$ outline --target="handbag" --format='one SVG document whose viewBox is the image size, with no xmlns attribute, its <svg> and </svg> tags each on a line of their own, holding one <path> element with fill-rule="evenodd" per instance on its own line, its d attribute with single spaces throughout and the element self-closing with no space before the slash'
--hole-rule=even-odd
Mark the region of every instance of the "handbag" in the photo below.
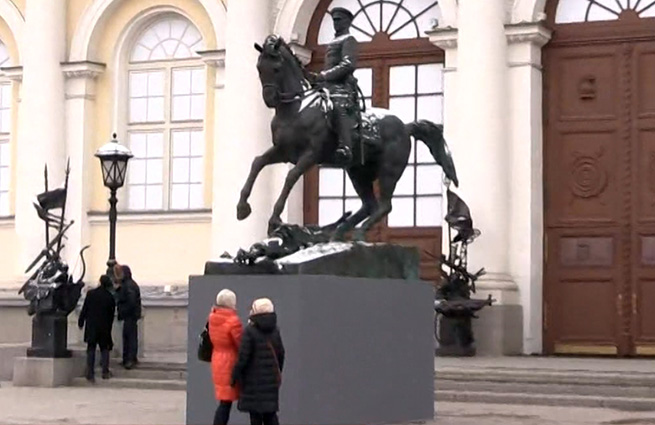
<svg viewBox="0 0 655 425">
<path fill-rule="evenodd" d="M 277 375 L 277 383 L 279 387 L 281 384 L 282 379 L 281 372 L 277 356 L 275 351 L 270 341 L 267 341 L 267 344 L 271 351 L 272 352 L 275 363 Z"/>
<path fill-rule="evenodd" d="M 212 355 L 213 349 L 213 345 L 210 338 L 208 328 L 208 321 L 199 337 L 200 341 L 199 342 L 198 351 L 197 355 L 199 360 L 205 362 L 211 362 Z"/>
</svg>

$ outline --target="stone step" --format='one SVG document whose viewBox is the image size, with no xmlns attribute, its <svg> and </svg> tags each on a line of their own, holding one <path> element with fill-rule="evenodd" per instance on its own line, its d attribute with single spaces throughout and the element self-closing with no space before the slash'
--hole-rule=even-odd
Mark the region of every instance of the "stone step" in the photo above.
<svg viewBox="0 0 655 425">
<path fill-rule="evenodd" d="M 505 404 L 534 405 L 549 406 L 572 407 L 607 408 L 630 411 L 655 411 L 655 400 L 651 399 L 624 397 L 617 397 L 570 395 L 562 395 L 519 393 L 499 393 L 487 391 L 459 391 L 437 390 L 434 397 L 437 402 L 459 402 Z"/>
<path fill-rule="evenodd" d="M 142 379 L 155 380 L 186 380 L 187 376 L 186 370 L 166 369 L 143 368 L 139 367 L 127 370 L 118 365 L 111 365 L 110 369 L 115 377 L 120 378 Z M 101 377 L 101 367 L 96 367 L 96 375 Z"/>
<path fill-rule="evenodd" d="M 504 382 L 494 381 L 472 381 L 437 379 L 434 386 L 437 391 L 447 391 L 466 392 L 470 391 L 481 392 L 524 394 L 534 394 L 570 396 L 569 395 L 607 397 L 623 397 L 649 399 L 655 404 L 655 386 L 629 386 L 601 384 L 567 383 L 563 384 L 555 383 Z"/>
<path fill-rule="evenodd" d="M 543 384 L 582 385 L 610 385 L 628 387 L 634 386 L 638 387 L 651 386 L 655 387 L 655 374 L 639 372 L 610 372 L 563 370 L 553 370 L 505 369 L 487 368 L 489 369 L 470 369 L 466 370 L 456 369 L 438 369 L 435 373 L 435 382 L 442 380 L 458 381 L 471 383 L 484 382 L 501 382 Z"/>
<path fill-rule="evenodd" d="M 84 378 L 74 378 L 72 385 L 79 387 L 91 387 L 93 386 L 109 388 L 124 388 L 147 389 L 172 390 L 186 390 L 186 380 L 170 380 L 148 379 L 139 379 L 115 377 L 107 380 L 101 379 L 100 375 L 96 375 L 96 383 L 90 383 Z"/>
<path fill-rule="evenodd" d="M 159 370 L 182 371 L 186 371 L 187 367 L 187 363 L 177 362 L 156 361 L 146 360 L 141 360 L 138 364 L 135 369 L 152 370 Z"/>
</svg>

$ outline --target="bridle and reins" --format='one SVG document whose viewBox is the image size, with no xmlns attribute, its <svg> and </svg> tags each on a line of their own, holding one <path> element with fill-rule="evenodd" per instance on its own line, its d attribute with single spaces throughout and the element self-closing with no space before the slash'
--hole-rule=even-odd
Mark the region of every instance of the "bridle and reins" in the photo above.
<svg viewBox="0 0 655 425">
<path fill-rule="evenodd" d="M 321 97 L 323 97 L 329 101 L 329 91 L 323 84 L 312 84 L 305 78 L 301 83 L 305 89 L 300 91 L 292 92 L 281 92 L 277 83 L 263 83 L 262 85 L 263 89 L 270 88 L 274 89 L 277 95 L 279 102 L 283 104 L 288 104 L 303 100 L 317 93 L 321 93 Z M 358 101 L 362 103 L 361 111 L 364 112 L 366 110 L 366 106 L 363 93 L 359 85 L 356 85 L 359 97 Z M 301 72 L 305 75 L 306 69 L 298 60 L 298 64 L 301 68 Z M 283 61 L 288 60 L 282 55 L 280 55 Z"/>
<path fill-rule="evenodd" d="M 315 93 L 321 90 L 321 89 L 313 86 L 307 89 L 301 91 L 291 92 L 281 92 L 278 85 L 273 83 L 266 83 L 262 85 L 264 89 L 269 88 L 273 88 L 277 95 L 280 102 L 286 104 L 304 100 L 305 99 Z"/>
</svg>

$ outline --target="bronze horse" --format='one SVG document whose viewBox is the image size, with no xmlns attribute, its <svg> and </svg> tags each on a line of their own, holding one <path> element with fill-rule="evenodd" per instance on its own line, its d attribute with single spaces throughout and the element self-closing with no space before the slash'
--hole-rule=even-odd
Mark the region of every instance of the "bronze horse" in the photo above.
<svg viewBox="0 0 655 425">
<path fill-rule="evenodd" d="M 260 52 L 257 65 L 262 88 L 263 99 L 267 107 L 276 109 L 271 125 L 273 146 L 253 160 L 249 175 L 242 189 L 237 207 L 237 219 L 242 220 L 250 216 L 251 210 L 248 200 L 258 174 L 267 165 L 281 163 L 295 164 L 288 174 L 269 221 L 269 234 L 282 224 L 281 216 L 290 192 L 301 176 L 315 165 L 336 165 L 332 157 L 338 141 L 330 123 L 330 100 L 324 90 L 309 85 L 303 66 L 283 39 L 275 35 L 269 35 L 262 46 L 255 44 L 255 48 Z M 388 215 L 392 208 L 391 200 L 397 183 L 407 166 L 413 137 L 424 142 L 434 158 L 444 171 L 447 184 L 451 181 L 457 186 L 458 182 L 454 165 L 443 136 L 443 126 L 424 120 L 407 124 L 387 110 L 373 109 L 362 114 L 363 125 L 360 134 L 360 142 L 365 144 L 364 162 L 360 155 L 346 170 L 355 190 L 362 202 L 361 208 L 338 225 L 332 240 L 340 240 L 360 223 L 365 221 L 353 234 L 354 240 L 365 240 L 366 232 L 374 225 Z M 379 200 L 375 196 L 373 183 L 377 180 L 379 184 Z"/>
</svg>

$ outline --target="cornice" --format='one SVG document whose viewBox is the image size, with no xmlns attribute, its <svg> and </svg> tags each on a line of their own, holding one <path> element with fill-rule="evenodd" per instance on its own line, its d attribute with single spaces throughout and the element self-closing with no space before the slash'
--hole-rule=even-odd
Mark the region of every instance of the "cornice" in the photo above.
<svg viewBox="0 0 655 425">
<path fill-rule="evenodd" d="M 509 44 L 531 43 L 538 47 L 542 47 L 551 39 L 552 31 L 548 29 L 540 22 L 531 22 L 529 23 L 522 23 L 507 25 L 505 28 L 505 33 Z"/>
<path fill-rule="evenodd" d="M 224 48 L 219 50 L 215 50 L 199 51 L 197 52 L 201 57 L 203 61 L 206 65 L 219 68 L 225 66 L 225 60 L 226 52 Z"/>
<path fill-rule="evenodd" d="M 458 45 L 458 32 L 456 28 L 450 27 L 446 27 L 444 28 L 437 28 L 424 32 L 428 37 L 430 42 L 436 46 L 444 50 L 447 49 L 455 49 Z"/>
<path fill-rule="evenodd" d="M 106 64 L 90 61 L 82 61 L 78 62 L 67 62 L 61 63 L 63 73 L 66 78 L 73 79 L 77 78 L 84 79 L 94 79 L 101 74 L 105 72 L 106 68 Z"/>
<path fill-rule="evenodd" d="M 10 67 L 6 67 L 0 68 L 0 75 L 13 81 L 22 81 L 23 73 L 23 66 L 12 66 Z"/>
</svg>

